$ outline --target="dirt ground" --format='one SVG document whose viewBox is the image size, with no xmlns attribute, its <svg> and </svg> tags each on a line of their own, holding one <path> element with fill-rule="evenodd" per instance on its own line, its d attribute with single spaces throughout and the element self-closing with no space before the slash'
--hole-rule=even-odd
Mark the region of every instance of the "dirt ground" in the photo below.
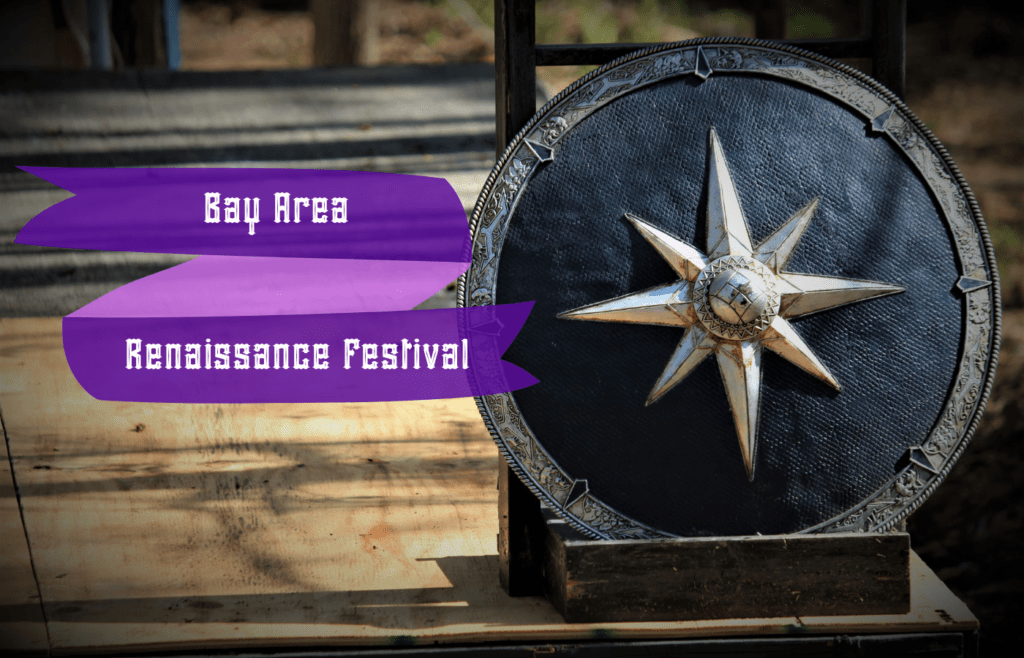
<svg viewBox="0 0 1024 658">
<path fill-rule="evenodd" d="M 949 149 L 978 198 L 997 249 L 1004 301 L 1003 342 L 996 382 L 983 423 L 947 481 L 910 520 L 914 548 L 982 620 L 982 656 L 1010 655 L 1024 586 L 1024 483 L 1024 450 L 1024 223 L 1024 12 L 1015 8 L 1010 15 L 983 9 L 959 9 L 951 2 L 910 2 L 908 36 L 908 104 Z M 254 4 L 184 4 L 181 26 L 184 68 L 201 70 L 304 67 L 311 65 L 313 28 L 308 12 L 260 10 Z M 666 13 L 671 3 L 547 0 L 538 6 L 538 40 L 551 42 L 676 40 L 702 35 L 733 34 L 752 37 L 751 17 L 735 9 L 705 10 L 674 18 Z M 493 60 L 493 48 L 485 10 L 476 15 L 468 2 L 418 2 L 411 0 L 380 1 L 380 65 Z M 791 2 L 791 36 L 852 36 L 850 2 Z M 553 94 L 586 71 L 572 67 L 540 71 L 540 78 Z M 839 18 L 830 24 L 827 11 L 835 4 Z"/>
</svg>

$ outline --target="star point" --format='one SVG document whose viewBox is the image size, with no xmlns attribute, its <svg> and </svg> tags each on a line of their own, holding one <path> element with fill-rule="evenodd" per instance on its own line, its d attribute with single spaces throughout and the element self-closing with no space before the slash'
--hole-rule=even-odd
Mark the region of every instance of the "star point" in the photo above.
<svg viewBox="0 0 1024 658">
<path fill-rule="evenodd" d="M 676 326 L 686 330 L 646 400 L 645 407 L 657 402 L 683 381 L 706 358 L 715 354 L 733 418 L 744 467 L 749 480 L 754 480 L 758 428 L 761 404 L 762 357 L 765 347 L 840 392 L 841 384 L 795 329 L 789 319 L 905 291 L 905 287 L 878 282 L 784 271 L 821 202 L 814 197 L 762 242 L 754 247 L 725 154 L 714 127 L 709 130 L 710 163 L 707 186 L 707 254 L 629 212 L 625 217 L 660 254 L 680 278 L 671 283 L 560 313 L 557 317 L 564 319 Z"/>
</svg>

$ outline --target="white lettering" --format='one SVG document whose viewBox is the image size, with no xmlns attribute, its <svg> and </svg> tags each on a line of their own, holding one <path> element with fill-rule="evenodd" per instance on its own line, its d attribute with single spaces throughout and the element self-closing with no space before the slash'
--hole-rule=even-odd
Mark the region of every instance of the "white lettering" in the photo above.
<svg viewBox="0 0 1024 658">
<path fill-rule="evenodd" d="M 215 364 L 216 369 L 230 369 L 230 355 L 229 351 L 231 346 L 225 343 L 226 344 L 215 344 L 215 355 L 216 359 Z"/>
<path fill-rule="evenodd" d="M 200 351 L 201 347 L 200 344 L 188 344 L 185 346 L 186 356 L 186 369 L 200 369 Z"/>
<path fill-rule="evenodd" d="M 274 223 L 282 223 L 282 214 L 284 223 L 289 223 L 289 205 L 290 193 L 284 192 L 275 193 L 275 216 Z"/>
<path fill-rule="evenodd" d="M 137 338 L 138 339 L 126 339 L 126 369 L 132 369 L 134 364 L 134 369 L 141 369 L 141 350 L 142 340 Z"/>
<path fill-rule="evenodd" d="M 397 354 L 398 344 L 384 344 L 382 347 L 382 355 L 383 361 L 382 368 L 392 370 L 397 369 Z"/>
<path fill-rule="evenodd" d="M 458 369 L 457 362 L 457 356 L 458 344 L 443 344 L 443 351 L 444 353 L 442 359 L 443 365 L 443 369 Z"/>
<path fill-rule="evenodd" d="M 165 344 L 165 369 L 181 369 L 181 344 Z M 172 355 L 174 364 L 172 367 Z"/>
<path fill-rule="evenodd" d="M 220 221 L 219 214 L 220 216 L 219 207 L 220 194 L 216 192 L 207 192 L 205 195 L 205 223 L 219 223 Z"/>
<path fill-rule="evenodd" d="M 317 223 L 327 223 L 326 211 L 327 209 L 327 199 L 324 197 L 317 197 L 312 199 L 313 207 L 313 211 L 312 222 Z"/>
<path fill-rule="evenodd" d="M 161 345 L 158 343 L 146 344 L 146 369 L 161 369 Z"/>
<path fill-rule="evenodd" d="M 254 235 L 254 224 L 259 222 L 258 216 L 259 214 L 259 197 L 252 199 L 253 205 L 253 211 L 250 216 L 250 198 L 246 197 L 244 200 L 245 220 L 244 221 L 249 224 L 249 234 L 250 236 Z"/>
<path fill-rule="evenodd" d="M 345 339 L 344 344 L 345 345 L 344 352 L 344 369 L 351 369 L 350 358 L 355 354 L 355 350 L 359 348 L 359 339 Z"/>
<path fill-rule="evenodd" d="M 225 198 L 224 203 L 225 203 L 224 210 L 225 210 L 224 219 L 224 223 L 239 223 L 240 199 L 236 197 Z"/>
<path fill-rule="evenodd" d="M 300 360 L 300 354 L 304 353 L 308 354 L 309 350 L 309 344 L 295 344 L 293 347 L 293 367 L 296 369 L 309 369 L 309 358 Z"/>
<path fill-rule="evenodd" d="M 235 363 L 234 365 L 235 369 L 249 369 L 249 344 L 241 344 L 235 344 L 235 348 L 234 352 L 235 356 Z"/>
<path fill-rule="evenodd" d="M 329 365 L 328 358 L 328 344 L 314 344 L 314 369 L 328 369 Z"/>
<path fill-rule="evenodd" d="M 265 370 L 270 368 L 269 361 L 270 357 L 269 354 L 270 348 L 269 344 L 256 344 L 253 351 L 254 363 L 254 369 L 263 369 Z"/>
<path fill-rule="evenodd" d="M 347 223 L 347 198 L 340 198 L 336 197 L 332 199 L 332 223 Z"/>
<path fill-rule="evenodd" d="M 434 369 L 438 353 L 439 345 L 437 344 L 429 345 L 424 343 L 423 348 L 423 352 L 427 362 L 427 369 Z M 433 351 L 431 354 L 430 348 L 433 347 Z"/>
<path fill-rule="evenodd" d="M 298 197 L 294 199 L 294 212 L 293 223 L 300 223 L 300 206 L 309 207 L 310 203 L 309 198 L 303 197 Z"/>
<path fill-rule="evenodd" d="M 412 345 L 407 339 L 403 338 L 402 341 L 402 369 L 408 369 L 408 352 Z"/>
<path fill-rule="evenodd" d="M 378 345 L 370 343 L 363 343 L 361 347 L 363 354 L 363 361 L 362 365 L 363 369 L 377 369 L 378 365 L 376 361 L 377 357 L 377 351 Z"/>
<path fill-rule="evenodd" d="M 274 369 L 289 369 L 289 344 L 274 344 Z"/>
</svg>

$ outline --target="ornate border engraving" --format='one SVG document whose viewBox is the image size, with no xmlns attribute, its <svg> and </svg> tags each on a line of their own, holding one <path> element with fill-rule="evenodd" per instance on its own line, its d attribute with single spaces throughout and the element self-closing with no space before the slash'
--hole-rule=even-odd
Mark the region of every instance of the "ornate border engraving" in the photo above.
<svg viewBox="0 0 1024 658">
<path fill-rule="evenodd" d="M 999 287 L 991 243 L 975 199 L 944 148 L 900 100 L 882 86 L 856 70 L 808 52 L 757 40 L 717 38 L 669 44 L 627 55 L 585 76 L 551 100 L 513 140 L 486 182 L 469 224 L 473 237 L 473 265 L 458 281 L 459 306 L 482 306 L 496 304 L 495 288 L 502 242 L 520 194 L 542 162 L 526 140 L 549 147 L 557 154 L 558 141 L 588 115 L 623 95 L 666 78 L 696 74 L 699 50 L 713 73 L 767 75 L 798 83 L 830 96 L 862 115 L 871 129 L 886 133 L 918 170 L 943 211 L 953 237 L 962 276 L 994 283 L 963 294 L 964 337 L 954 386 L 933 429 L 920 447 L 933 469 L 912 461 L 877 491 L 849 511 L 800 533 L 889 531 L 916 509 L 943 479 L 966 446 L 977 425 L 991 389 L 999 343 L 1000 322 Z M 565 473 L 537 441 L 509 393 L 476 398 L 485 423 L 511 466 L 536 495 L 575 528 L 597 539 L 640 539 L 672 536 L 624 516 L 588 493 L 563 508 L 575 478 Z"/>
</svg>

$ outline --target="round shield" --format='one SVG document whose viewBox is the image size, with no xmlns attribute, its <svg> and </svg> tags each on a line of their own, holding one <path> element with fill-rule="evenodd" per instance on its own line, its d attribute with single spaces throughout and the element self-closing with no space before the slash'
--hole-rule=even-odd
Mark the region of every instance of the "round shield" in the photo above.
<svg viewBox="0 0 1024 658">
<path fill-rule="evenodd" d="M 515 392 L 477 398 L 486 423 L 514 471 L 546 505 L 587 535 L 610 539 L 888 530 L 912 512 L 945 476 L 975 429 L 992 383 L 999 336 L 998 280 L 989 238 L 973 196 L 944 149 L 901 101 L 866 75 L 817 55 L 760 41 L 711 39 L 664 45 L 627 56 L 577 81 L 546 105 L 516 137 L 490 175 L 472 217 L 474 263 L 458 284 L 461 306 L 535 302 L 530 317 L 503 358 L 533 374 L 540 383 Z"/>
</svg>

